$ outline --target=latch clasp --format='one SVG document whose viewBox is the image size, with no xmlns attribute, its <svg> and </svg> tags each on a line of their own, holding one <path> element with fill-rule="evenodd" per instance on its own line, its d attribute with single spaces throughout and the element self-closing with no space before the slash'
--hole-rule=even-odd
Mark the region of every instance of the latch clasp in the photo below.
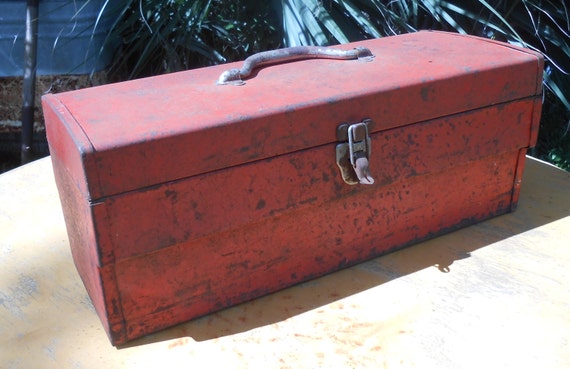
<svg viewBox="0 0 570 369">
<path fill-rule="evenodd" d="M 373 184 L 374 180 L 371 175 L 369 169 L 369 162 L 371 151 L 371 142 L 368 131 L 368 127 L 373 122 L 369 119 L 365 119 L 361 122 L 352 124 L 345 123 L 337 127 L 337 140 L 342 142 L 336 145 L 336 162 L 340 169 L 343 180 L 348 184 L 352 185 L 359 184 Z"/>
</svg>

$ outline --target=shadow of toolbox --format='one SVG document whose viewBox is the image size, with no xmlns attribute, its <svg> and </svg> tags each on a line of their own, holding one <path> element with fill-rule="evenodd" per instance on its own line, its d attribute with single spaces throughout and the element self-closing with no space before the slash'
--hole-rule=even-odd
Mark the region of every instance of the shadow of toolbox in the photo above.
<svg viewBox="0 0 570 369">
<path fill-rule="evenodd" d="M 75 264 L 111 341 L 115 345 L 190 319 L 302 282 L 400 248 L 513 210 L 517 204 L 526 150 L 536 143 L 541 107 L 542 55 L 507 44 L 456 34 L 427 31 L 343 45 L 337 49 L 312 47 L 285 49 L 253 55 L 243 63 L 211 67 L 42 97 L 53 166 Z"/>
</svg>

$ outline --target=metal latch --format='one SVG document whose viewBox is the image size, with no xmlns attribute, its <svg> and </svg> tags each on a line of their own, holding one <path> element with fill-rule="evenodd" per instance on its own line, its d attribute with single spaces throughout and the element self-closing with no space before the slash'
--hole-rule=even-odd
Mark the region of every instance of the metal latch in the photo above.
<svg viewBox="0 0 570 369">
<path fill-rule="evenodd" d="M 336 160 L 337 164 L 340 169 L 343 180 L 349 185 L 362 184 L 373 184 L 374 180 L 370 174 L 369 167 L 369 162 L 371 151 L 371 142 L 368 131 L 368 127 L 373 122 L 369 119 L 366 119 L 361 122 L 352 124 L 345 123 L 337 127 L 337 140 L 342 142 L 336 145 Z"/>
</svg>

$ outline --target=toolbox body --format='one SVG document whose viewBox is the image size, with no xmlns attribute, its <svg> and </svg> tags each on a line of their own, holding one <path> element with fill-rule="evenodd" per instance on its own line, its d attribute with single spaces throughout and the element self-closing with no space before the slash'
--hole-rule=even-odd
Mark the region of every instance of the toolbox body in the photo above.
<svg viewBox="0 0 570 369">
<path fill-rule="evenodd" d="M 541 107 L 542 55 L 531 51 L 485 39 L 440 32 L 421 32 L 338 46 L 344 50 L 357 46 L 368 48 L 375 57 L 372 61 L 311 59 L 262 66 L 241 86 L 215 84 L 228 64 L 42 97 L 52 161 L 75 264 L 112 343 L 120 344 L 148 333 L 290 286 L 391 251 L 513 210 L 517 203 L 526 151 L 536 143 Z M 366 159 L 373 184 L 349 184 L 342 178 L 341 171 L 355 169 L 349 158 L 353 149 Z M 352 124 L 364 129 L 348 143 L 342 136 Z"/>
</svg>

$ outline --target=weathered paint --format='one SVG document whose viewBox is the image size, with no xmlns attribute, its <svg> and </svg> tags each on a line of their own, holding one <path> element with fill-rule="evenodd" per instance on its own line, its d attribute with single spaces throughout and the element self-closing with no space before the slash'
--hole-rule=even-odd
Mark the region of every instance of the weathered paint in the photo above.
<svg viewBox="0 0 570 369">
<path fill-rule="evenodd" d="M 371 63 L 312 60 L 277 65 L 260 70 L 245 86 L 221 86 L 214 84 L 225 65 L 44 97 L 43 101 L 52 158 L 75 262 L 98 313 L 114 345 L 154 331 L 359 262 L 394 249 L 512 210 L 516 205 L 526 149 L 535 144 L 540 108 L 542 59 L 539 54 L 482 39 L 436 32 L 419 33 L 357 43 L 371 49 L 377 58 Z M 348 186 L 343 182 L 335 162 L 336 128 L 340 123 L 355 122 L 372 118 L 370 170 L 377 183 L 371 186 Z"/>
</svg>

